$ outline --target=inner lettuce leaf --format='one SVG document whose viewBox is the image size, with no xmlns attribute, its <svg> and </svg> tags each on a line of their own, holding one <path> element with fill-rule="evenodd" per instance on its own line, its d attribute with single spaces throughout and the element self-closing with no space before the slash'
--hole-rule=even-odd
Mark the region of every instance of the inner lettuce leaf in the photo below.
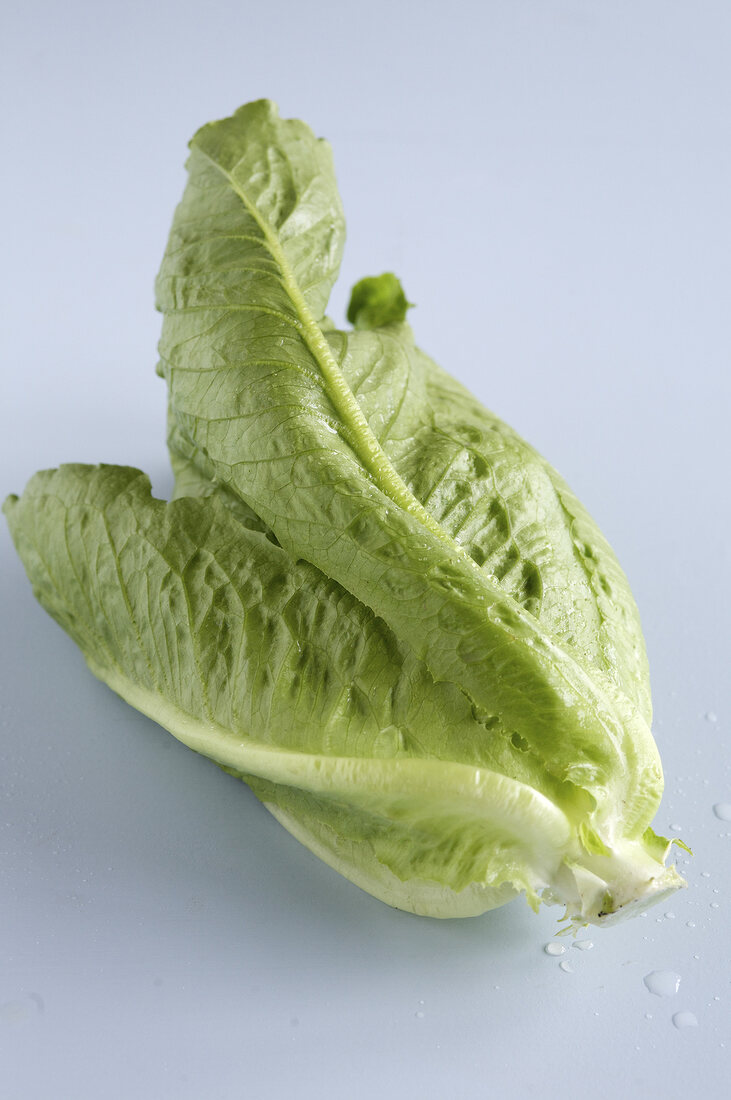
<svg viewBox="0 0 731 1100">
<path fill-rule="evenodd" d="M 79 645 L 92 671 L 133 705 L 247 783 L 292 834 L 347 877 L 391 905 L 432 916 L 471 916 L 524 893 L 531 904 L 561 902 L 574 922 L 609 922 L 665 896 L 684 882 L 665 862 L 670 844 L 649 828 L 662 794 L 662 771 L 652 735 L 649 678 L 639 618 L 626 578 L 605 538 L 560 477 L 534 450 L 416 347 L 405 317 L 409 303 L 395 275 L 364 279 L 354 289 L 348 316 L 355 328 L 340 332 L 324 314 L 344 246 L 344 222 L 328 146 L 300 122 L 280 119 L 273 104 L 260 100 L 197 132 L 191 143 L 188 183 L 175 217 L 156 287 L 163 322 L 158 369 L 168 386 L 168 443 L 177 485 L 173 502 L 153 500 L 146 476 L 130 468 L 69 466 L 39 474 L 4 506 L 15 543 L 39 600 Z"/>
</svg>

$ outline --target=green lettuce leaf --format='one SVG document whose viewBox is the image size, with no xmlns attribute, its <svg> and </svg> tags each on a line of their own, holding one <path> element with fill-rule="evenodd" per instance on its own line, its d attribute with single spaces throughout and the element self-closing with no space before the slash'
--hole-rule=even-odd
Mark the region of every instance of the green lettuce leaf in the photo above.
<svg viewBox="0 0 731 1100">
<path fill-rule="evenodd" d="M 623 571 L 593 521 L 548 463 L 417 348 L 405 319 L 408 301 L 393 274 L 359 282 L 348 312 L 356 331 L 338 332 L 324 314 L 341 256 L 344 226 L 329 149 L 301 123 L 279 119 L 273 104 L 261 101 L 199 131 L 191 143 L 188 186 L 178 208 L 156 287 L 163 318 L 159 371 L 168 384 L 168 439 L 177 488 L 171 504 L 152 500 L 145 476 L 130 469 L 67 467 L 40 475 L 6 507 L 12 534 L 40 601 L 81 646 L 92 672 L 186 743 L 244 779 L 291 832 L 345 875 L 393 905 L 433 915 L 468 915 L 525 892 L 531 903 L 561 901 L 575 920 L 607 921 L 666 895 L 683 882 L 664 862 L 669 844 L 648 828 L 662 793 L 662 773 L 652 734 L 649 683 L 639 618 Z"/>
<path fill-rule="evenodd" d="M 548 885 L 570 831 L 564 815 L 530 786 L 487 769 L 438 757 L 450 738 L 457 757 L 468 756 L 478 728 L 466 699 L 453 685 L 435 684 L 425 667 L 372 612 L 306 562 L 296 562 L 261 531 L 249 529 L 216 492 L 166 503 L 151 498 L 149 480 L 137 469 L 67 466 L 37 475 L 7 510 L 11 529 L 40 601 L 83 650 L 90 668 L 124 698 L 174 733 L 180 740 L 251 783 L 259 795 L 281 815 L 292 809 L 289 798 L 321 839 L 337 830 L 339 842 L 364 848 L 352 877 L 369 874 L 386 900 L 397 901 L 397 874 L 430 869 L 436 847 L 449 852 L 442 889 L 412 881 L 409 891 L 451 911 L 451 894 L 472 886 L 478 908 L 542 881 Z"/>
</svg>

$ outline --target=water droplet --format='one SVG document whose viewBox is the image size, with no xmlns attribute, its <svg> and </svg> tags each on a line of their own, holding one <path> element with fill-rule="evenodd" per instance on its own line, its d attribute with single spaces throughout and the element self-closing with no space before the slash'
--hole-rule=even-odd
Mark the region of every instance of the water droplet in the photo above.
<svg viewBox="0 0 731 1100">
<path fill-rule="evenodd" d="M 704 871 L 702 872 L 701 873 L 701 877 L 707 878 L 711 877 L 710 874 L 710 872 Z"/>
<path fill-rule="evenodd" d="M 559 963 L 559 968 L 564 972 L 569 973 L 573 972 L 572 968 L 567 960 L 561 960 Z"/>
<path fill-rule="evenodd" d="M 716 817 L 724 821 L 731 821 L 731 803 L 718 803 L 713 806 L 713 811 Z"/>
<path fill-rule="evenodd" d="M 675 915 L 674 912 L 670 911 L 664 914 L 665 918 L 668 919 L 675 919 Z"/>
<path fill-rule="evenodd" d="M 709 906 L 713 909 L 717 909 L 720 907 L 718 902 L 711 902 Z"/>
<path fill-rule="evenodd" d="M 708 711 L 705 715 L 705 720 L 711 723 L 716 723 L 718 719 L 716 714 L 712 711 Z"/>
<path fill-rule="evenodd" d="M 573 948 L 583 951 L 587 951 L 592 949 L 594 945 L 592 941 L 584 939 L 586 940 L 576 940 L 573 944 Z"/>
<path fill-rule="evenodd" d="M 681 979 L 677 973 L 667 970 L 657 970 L 649 973 L 643 979 L 645 985 L 649 992 L 655 995 L 663 997 L 672 996 L 678 992 Z"/>
<path fill-rule="evenodd" d="M 689 928 L 695 928 L 696 926 L 696 922 L 692 920 L 690 920 L 686 922 L 686 926 Z"/>
<path fill-rule="evenodd" d="M 672 1020 L 675 1027 L 681 1029 L 688 1027 L 695 1027 L 699 1025 L 696 1017 L 691 1011 L 683 1011 L 673 1015 Z"/>
<path fill-rule="evenodd" d="M 544 946 L 545 953 L 550 956 L 559 956 L 564 954 L 566 949 L 563 945 L 555 942 L 550 942 Z"/>
<path fill-rule="evenodd" d="M 415 1013 L 416 1018 L 419 1019 L 423 1019 L 425 1018 L 425 1014 L 424 1012 L 420 1010 Z"/>
<path fill-rule="evenodd" d="M 649 1020 L 653 1019 L 653 1014 L 648 1012 L 646 1013 L 645 1014 L 645 1018 Z"/>
<path fill-rule="evenodd" d="M 680 832 L 683 831 L 683 825 L 675 823 L 670 823 L 669 829 L 676 832 Z"/>
</svg>

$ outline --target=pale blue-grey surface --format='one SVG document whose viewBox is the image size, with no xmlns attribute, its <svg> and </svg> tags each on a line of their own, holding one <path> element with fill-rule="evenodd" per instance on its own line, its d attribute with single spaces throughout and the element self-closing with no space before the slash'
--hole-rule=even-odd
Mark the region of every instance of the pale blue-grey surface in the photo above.
<svg viewBox="0 0 731 1100">
<path fill-rule="evenodd" d="M 264 94 L 332 140 L 350 229 L 343 277 L 330 312 L 341 320 L 349 284 L 362 275 L 395 269 L 418 308 L 410 315 L 420 343 L 552 459 L 599 520 L 630 576 L 643 615 L 668 789 L 657 827 L 680 832 L 696 855 L 680 861 L 691 888 L 643 919 L 588 935 L 594 950 L 545 955 L 559 913 L 547 909 L 537 918 L 520 902 L 476 920 L 436 923 L 392 911 L 353 888 L 299 847 L 237 782 L 183 748 L 92 679 L 73 645 L 35 604 L 4 529 L 1 533 L 2 631 L 0 717 L 2 740 L 0 1031 L 3 1098 L 125 1100 L 400 1098 L 726 1096 L 731 1048 L 731 825 L 714 817 L 713 803 L 731 802 L 731 708 L 729 620 L 729 273 L 731 250 L 731 10 L 726 3 L 647 2 L 325 3 L 40 3 L 6 4 L 0 58 L 3 85 L 2 492 L 20 490 L 34 469 L 70 460 L 123 462 L 147 468 L 161 494 L 169 487 L 163 439 L 164 392 L 153 370 L 159 320 L 152 310 L 152 282 L 183 181 L 184 145 L 196 126 Z M 660 999 L 646 990 L 642 977 L 661 968 L 681 975 L 678 994 Z M 686 1010 L 698 1025 L 678 1031 L 671 1017 Z"/>
</svg>

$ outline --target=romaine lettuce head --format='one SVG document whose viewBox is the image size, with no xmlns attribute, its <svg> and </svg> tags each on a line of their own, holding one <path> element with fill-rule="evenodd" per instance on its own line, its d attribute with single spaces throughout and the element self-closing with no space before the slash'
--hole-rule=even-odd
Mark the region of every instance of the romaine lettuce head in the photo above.
<svg viewBox="0 0 731 1100">
<path fill-rule="evenodd" d="M 281 120 L 271 102 L 259 101 L 197 132 L 191 143 L 188 185 L 177 211 L 156 286 L 163 318 L 159 371 L 168 385 L 168 442 L 177 485 L 173 502 L 152 499 L 148 478 L 130 468 L 71 466 L 41 473 L 5 507 L 13 538 L 40 602 L 80 646 L 91 670 L 137 708 L 246 783 L 294 836 L 348 878 L 390 905 L 431 916 L 475 915 L 524 893 L 531 904 L 561 902 L 574 922 L 604 923 L 658 900 L 685 883 L 665 861 L 670 843 L 649 828 L 662 792 L 662 771 L 650 728 L 650 688 L 639 618 L 625 576 L 594 522 L 548 462 L 417 348 L 405 318 L 408 302 L 395 275 L 365 279 L 355 286 L 348 315 L 354 329 L 338 332 L 324 313 L 343 250 L 344 224 L 328 146 L 300 122 Z"/>
</svg>

